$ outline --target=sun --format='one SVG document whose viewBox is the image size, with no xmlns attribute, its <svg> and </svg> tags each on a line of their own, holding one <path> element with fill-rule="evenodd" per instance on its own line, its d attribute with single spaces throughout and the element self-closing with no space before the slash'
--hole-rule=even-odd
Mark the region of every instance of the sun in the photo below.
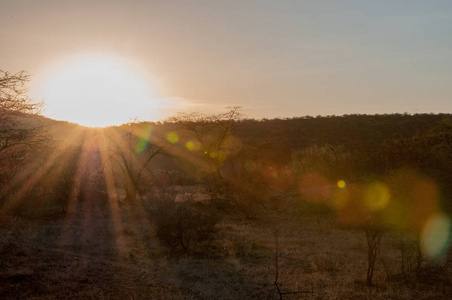
<svg viewBox="0 0 452 300">
<path fill-rule="evenodd" d="M 34 98 L 43 99 L 45 104 L 45 115 L 58 120 L 64 120 L 92 127 L 102 127 L 126 123 L 135 118 L 148 121 L 155 121 L 163 117 L 165 106 L 164 100 L 157 96 L 157 92 L 150 77 L 146 75 L 135 65 L 129 61 L 117 57 L 107 56 L 81 56 L 61 62 L 52 67 L 40 78 L 39 83 L 33 93 Z"/>
</svg>

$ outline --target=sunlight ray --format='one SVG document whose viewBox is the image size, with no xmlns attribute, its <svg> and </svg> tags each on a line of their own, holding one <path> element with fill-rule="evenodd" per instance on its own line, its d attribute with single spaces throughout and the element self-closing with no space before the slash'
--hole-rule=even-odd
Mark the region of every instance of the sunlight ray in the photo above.
<svg viewBox="0 0 452 300">
<path fill-rule="evenodd" d="M 28 192 L 32 189 L 38 184 L 41 179 L 48 175 L 49 170 L 53 167 L 55 163 L 59 162 L 65 153 L 62 151 L 53 151 L 49 157 L 40 168 L 37 173 L 32 167 L 26 177 L 28 178 L 25 182 L 19 181 L 12 184 L 6 187 L 7 188 L 1 192 L 5 194 L 19 185 L 22 186 L 8 201 L 3 208 L 3 211 L 6 212 L 12 210 L 18 206 L 25 198 Z M 75 133 L 73 132 L 68 134 L 69 138 L 77 139 L 81 134 L 81 132 Z"/>
<path fill-rule="evenodd" d="M 86 164 L 88 160 L 88 151 L 90 146 L 90 142 L 88 139 L 84 139 L 79 160 L 76 171 L 74 177 L 74 185 L 68 198 L 68 202 L 64 225 L 62 231 L 60 244 L 61 246 L 66 245 L 70 241 L 71 233 L 71 222 L 76 212 L 77 207 L 76 207 L 78 198 L 80 193 L 80 189 L 82 185 L 82 179 Z"/>
<path fill-rule="evenodd" d="M 123 260 L 128 257 L 128 249 L 126 241 L 124 238 L 124 234 L 121 219 L 120 211 L 118 201 L 119 200 L 115 191 L 115 182 L 110 158 L 107 154 L 107 143 L 105 135 L 101 136 L 100 150 L 101 160 L 104 167 L 104 175 L 106 186 L 108 198 L 114 229 L 115 242 L 118 250 L 120 259 Z"/>
</svg>

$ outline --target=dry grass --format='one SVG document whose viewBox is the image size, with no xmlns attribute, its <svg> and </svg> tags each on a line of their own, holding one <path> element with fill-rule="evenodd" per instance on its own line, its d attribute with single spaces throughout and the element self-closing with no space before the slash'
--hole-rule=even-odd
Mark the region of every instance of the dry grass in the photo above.
<svg viewBox="0 0 452 300">
<path fill-rule="evenodd" d="M 448 299 L 452 291 L 450 286 L 421 285 L 408 286 L 395 281 L 387 281 L 389 274 L 395 274 L 400 265 L 398 252 L 394 246 L 397 238 L 390 235 L 384 236 L 381 257 L 377 264 L 375 285 L 369 288 L 365 284 L 366 256 L 363 232 L 340 227 L 332 214 L 310 212 L 289 204 L 279 211 L 269 210 L 260 212 L 258 220 L 246 221 L 233 214 L 224 216 L 220 225 L 223 237 L 218 242 L 216 251 L 201 257 L 171 255 L 156 240 L 148 215 L 141 205 L 114 205 L 94 200 L 77 202 L 70 208 L 67 216 L 50 221 L 22 221 L 24 225 L 21 230 L 24 238 L 15 240 L 15 246 L 3 253 L 0 274 L 0 299 L 52 299 L 56 298 L 111 299 L 279 299 L 273 283 L 275 271 L 274 259 L 275 251 L 275 230 L 278 229 L 280 253 L 279 262 L 279 283 L 282 291 L 313 290 L 312 294 L 285 295 L 284 299 Z"/>
</svg>

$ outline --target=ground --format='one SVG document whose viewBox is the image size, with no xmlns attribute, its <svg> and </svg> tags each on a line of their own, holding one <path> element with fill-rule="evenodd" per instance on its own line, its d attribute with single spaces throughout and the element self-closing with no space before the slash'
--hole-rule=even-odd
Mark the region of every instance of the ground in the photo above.
<svg viewBox="0 0 452 300">
<path fill-rule="evenodd" d="M 205 255 L 181 255 L 170 252 L 156 241 L 149 215 L 139 202 L 133 204 L 110 201 L 98 195 L 79 199 L 69 206 L 67 213 L 58 219 L 17 220 L 21 234 L 2 256 L 0 299 L 52 299 L 56 298 L 137 299 L 279 299 L 275 285 L 275 263 L 276 229 L 278 233 L 278 283 L 283 292 L 303 291 L 303 293 L 284 295 L 285 299 L 447 299 L 451 294 L 451 287 L 446 284 L 408 286 L 398 282 L 388 281 L 388 275 L 396 273 L 399 266 L 394 236 L 385 236 L 373 286 L 369 287 L 364 284 L 366 271 L 366 252 L 364 234 L 360 231 L 342 227 L 331 213 L 312 210 L 288 208 L 262 210 L 256 220 L 245 220 L 238 214 L 225 213 L 219 225 L 222 233 L 215 250 Z"/>
</svg>

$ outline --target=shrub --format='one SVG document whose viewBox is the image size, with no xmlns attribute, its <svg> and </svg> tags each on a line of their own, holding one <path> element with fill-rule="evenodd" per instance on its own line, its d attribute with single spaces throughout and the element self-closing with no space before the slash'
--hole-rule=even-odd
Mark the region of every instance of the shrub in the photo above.
<svg viewBox="0 0 452 300">
<path fill-rule="evenodd" d="M 203 252 L 210 248 L 217 237 L 218 233 L 218 229 L 216 226 L 218 222 L 218 218 L 216 214 L 207 213 L 193 207 L 188 203 L 176 203 L 173 201 L 163 201 L 157 204 L 157 209 L 153 215 L 154 226 L 158 240 L 164 245 L 177 251 L 182 251 L 183 253 L 194 252 Z"/>
<path fill-rule="evenodd" d="M 24 223 L 19 217 L 7 214 L 0 212 L 0 251 L 1 257 L 8 253 L 10 253 L 13 248 L 17 247 L 19 242 L 23 239 L 22 231 L 24 227 Z"/>
</svg>

